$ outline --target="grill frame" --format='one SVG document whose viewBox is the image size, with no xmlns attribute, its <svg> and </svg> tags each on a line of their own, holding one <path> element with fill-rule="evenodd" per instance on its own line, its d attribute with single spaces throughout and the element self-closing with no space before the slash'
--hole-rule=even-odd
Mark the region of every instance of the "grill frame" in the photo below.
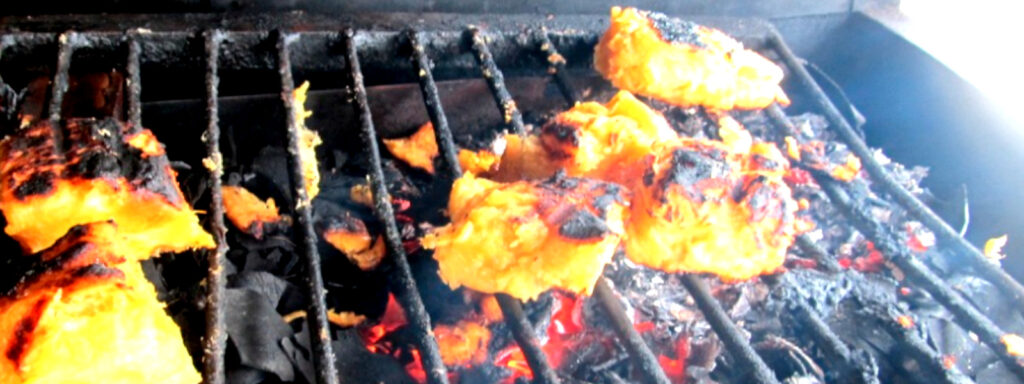
<svg viewBox="0 0 1024 384">
<path fill-rule="evenodd" d="M 212 384 L 224 382 L 223 359 L 226 335 L 223 329 L 224 254 L 227 250 L 220 192 L 221 176 L 218 116 L 218 71 L 223 60 L 228 67 L 277 70 L 281 81 L 281 96 L 287 113 L 292 187 L 298 202 L 298 245 L 307 267 L 311 308 L 310 323 L 318 381 L 325 383 L 339 382 L 332 360 L 323 285 L 306 191 L 302 183 L 292 91 L 292 70 L 297 67 L 346 74 L 353 87 L 362 136 L 372 160 L 370 177 L 374 192 L 375 212 L 385 225 L 389 252 L 399 271 L 392 284 L 416 334 L 430 383 L 447 383 L 447 377 L 399 237 L 382 172 L 376 132 L 369 109 L 360 61 L 383 67 L 382 74 L 409 70 L 394 64 L 394 55 L 410 57 L 414 71 L 400 80 L 418 79 L 428 113 L 434 125 L 449 179 L 461 174 L 455 155 L 456 149 L 437 90 L 430 59 L 455 52 L 472 54 L 473 62 L 460 57 L 443 62 L 447 70 L 481 72 L 512 132 L 523 132 L 522 116 L 505 86 L 501 65 L 515 65 L 524 51 L 533 51 L 538 62 L 545 62 L 568 102 L 579 100 L 567 72 L 568 63 L 553 60 L 558 45 L 573 52 L 593 46 L 597 31 L 603 30 L 601 17 L 561 17 L 556 21 L 539 21 L 534 15 L 491 18 L 485 31 L 465 21 L 476 20 L 473 16 L 387 14 L 382 20 L 369 16 L 328 18 L 291 13 L 278 20 L 259 15 L 227 20 L 208 15 L 183 15 L 178 18 L 140 15 L 115 17 L 113 21 L 73 21 L 57 16 L 37 20 L 15 19 L 0 39 L 0 69 L 18 65 L 23 58 L 44 55 L 47 47 L 56 45 L 56 61 L 47 118 L 59 121 L 75 50 L 85 48 L 117 52 L 127 47 L 128 119 L 135 127 L 141 124 L 141 64 L 165 60 L 168 67 L 204 65 L 207 115 L 207 153 L 216 165 L 210 169 L 212 227 L 218 247 L 207 255 L 210 263 L 207 320 L 209 325 L 204 342 L 204 379 Z M 719 22 L 697 19 L 702 23 L 720 27 L 778 55 L 802 88 L 809 94 L 844 142 L 860 157 L 878 192 L 895 197 L 899 204 L 938 235 L 943 245 L 951 247 L 987 279 L 1011 295 L 1017 304 L 1024 304 L 1024 288 L 1004 272 L 986 261 L 977 250 L 888 175 L 773 28 L 763 21 L 735 19 Z M 998 339 L 1003 332 L 969 304 L 893 238 L 882 225 L 857 210 L 856 203 L 843 198 L 845 188 L 827 175 L 812 173 L 837 206 L 896 264 L 956 315 L 957 322 L 976 333 L 1022 379 L 1024 372 L 1020 359 L 1008 355 Z M 772 373 L 710 295 L 700 277 L 687 274 L 682 281 L 734 358 L 752 368 L 752 382 L 777 383 Z M 539 382 L 559 383 L 522 314 L 521 303 L 504 296 L 498 301 Z M 826 345 L 822 350 L 861 372 L 852 382 L 877 382 L 870 367 L 854 364 L 848 347 L 811 311 L 796 302 L 798 317 Z M 647 381 L 665 383 L 664 372 L 651 366 L 652 353 L 627 323 L 616 328 Z M 912 351 L 919 362 L 933 367 L 939 356 L 919 338 L 893 325 L 892 316 L 878 314 L 880 325 Z M 612 318 L 626 318 L 603 280 L 595 293 Z M 772 105 L 766 114 L 781 132 L 792 131 L 781 108 Z M 339 44 L 345 50 L 340 60 L 322 60 L 332 49 Z M 180 26 L 189 22 L 221 27 L 196 32 Z M 826 269 L 836 268 L 835 260 L 820 250 L 815 250 Z M 953 370 L 945 374 L 943 382 L 970 382 Z M 814 250 L 814 245 L 803 237 L 798 246 Z M 471 25 L 466 28 L 434 30 L 438 26 Z M 138 24 L 166 30 L 137 29 Z M 201 42 L 203 55 L 193 52 Z M 276 47 L 267 55 L 267 42 Z M 34 32 L 9 32 L 18 29 Z"/>
</svg>

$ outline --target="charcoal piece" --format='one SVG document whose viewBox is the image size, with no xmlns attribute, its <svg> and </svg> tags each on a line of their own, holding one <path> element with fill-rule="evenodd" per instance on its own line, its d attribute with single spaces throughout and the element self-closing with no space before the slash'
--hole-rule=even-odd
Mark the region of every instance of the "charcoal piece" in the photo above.
<svg viewBox="0 0 1024 384">
<path fill-rule="evenodd" d="M 1016 376 L 1000 362 L 997 362 L 981 370 L 978 374 L 975 379 L 977 383 L 994 384 L 1004 384 L 1019 383 L 1019 382 Z"/>
<path fill-rule="evenodd" d="M 354 383 L 375 383 L 414 384 L 415 382 L 406 372 L 403 366 L 393 358 L 369 352 L 364 345 L 362 340 L 353 328 L 349 328 L 336 333 L 337 339 L 332 344 L 337 357 L 336 364 L 339 375 Z"/>
<path fill-rule="evenodd" d="M 316 382 L 313 367 L 307 321 L 301 321 L 301 331 L 281 340 L 280 346 L 282 350 L 292 364 L 295 370 L 302 375 L 306 382 L 312 383 Z M 335 350 L 336 355 L 338 350 Z"/>
<path fill-rule="evenodd" d="M 277 380 L 270 380 L 274 377 L 272 375 L 260 370 L 243 366 L 237 366 L 228 369 L 226 373 L 226 384 L 263 384 L 275 382 Z"/>
<path fill-rule="evenodd" d="M 280 341 L 292 335 L 292 331 L 262 293 L 246 289 L 231 288 L 225 291 L 225 322 L 229 340 L 237 347 L 242 365 L 272 373 L 285 382 L 294 380 L 294 369 L 288 356 L 279 345 Z"/>
<path fill-rule="evenodd" d="M 291 193 L 291 183 L 289 175 L 288 166 L 289 162 L 287 153 L 285 149 L 277 146 L 270 146 L 262 148 L 258 155 L 254 160 L 253 165 L 255 176 L 252 181 L 245 183 L 246 188 L 253 187 L 253 192 L 264 192 L 267 188 L 271 190 L 269 195 L 275 198 L 281 207 L 294 207 L 293 200 Z"/>
<path fill-rule="evenodd" d="M 279 277 L 269 273 L 261 271 L 244 271 L 234 275 L 229 275 L 228 280 L 228 288 L 234 288 L 245 289 L 260 293 L 272 308 L 277 308 L 279 302 L 286 290 L 291 284 Z"/>
</svg>

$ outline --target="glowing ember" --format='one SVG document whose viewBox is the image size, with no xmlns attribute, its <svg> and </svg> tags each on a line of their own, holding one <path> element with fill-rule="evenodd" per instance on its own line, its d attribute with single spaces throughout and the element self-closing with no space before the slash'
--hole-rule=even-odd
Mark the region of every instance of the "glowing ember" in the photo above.
<svg viewBox="0 0 1024 384">
<path fill-rule="evenodd" d="M 905 225 L 907 236 L 907 244 L 910 249 L 916 252 L 925 252 L 933 246 L 935 245 L 935 236 L 921 224 L 917 222 L 910 222 Z"/>
<path fill-rule="evenodd" d="M 683 335 L 676 343 L 675 356 L 674 358 L 662 355 L 658 356 L 659 364 L 665 372 L 672 383 L 684 383 L 686 378 L 686 366 L 685 361 L 689 354 L 689 339 Z"/>
<path fill-rule="evenodd" d="M 1011 355 L 1016 357 L 1020 357 L 1024 356 L 1024 338 L 1016 334 L 1004 334 L 1000 339 L 1002 343 L 1006 346 L 1007 353 Z"/>
<path fill-rule="evenodd" d="M 906 329 L 910 329 L 914 327 L 915 325 L 914 321 L 911 316 L 906 315 L 902 315 L 897 317 L 897 319 L 896 319 L 900 326 Z"/>
<path fill-rule="evenodd" d="M 486 326 L 472 321 L 463 320 L 454 325 L 439 325 L 434 328 L 434 334 L 438 342 L 443 362 L 449 366 L 481 364 L 487 359 L 487 347 L 491 337 L 490 332 Z"/>
<path fill-rule="evenodd" d="M 560 292 L 553 291 L 554 302 L 552 312 L 551 322 L 547 330 L 547 342 L 542 341 L 542 349 L 545 353 L 551 366 L 556 368 L 560 366 L 566 355 L 574 349 L 584 328 L 582 320 L 583 299 Z M 511 346 L 500 352 L 497 356 L 495 365 L 507 368 L 512 371 L 512 375 L 505 379 L 504 383 L 512 383 L 519 377 L 533 378 L 532 371 L 529 367 L 524 355 L 518 346 Z"/>
<path fill-rule="evenodd" d="M 956 366 L 957 360 L 956 356 L 950 355 L 944 355 L 942 358 L 942 365 L 944 369 L 948 370 L 952 369 Z"/>
</svg>

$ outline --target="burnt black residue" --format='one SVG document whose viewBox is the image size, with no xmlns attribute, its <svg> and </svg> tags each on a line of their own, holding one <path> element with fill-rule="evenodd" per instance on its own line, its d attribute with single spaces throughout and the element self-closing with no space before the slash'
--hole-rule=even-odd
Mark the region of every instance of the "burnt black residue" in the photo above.
<svg viewBox="0 0 1024 384">
<path fill-rule="evenodd" d="M 601 183 L 593 188 L 592 191 L 600 191 L 598 196 L 594 198 L 592 205 L 597 211 L 601 217 L 606 217 L 607 209 L 614 204 L 626 204 L 627 200 L 625 195 L 626 191 L 620 185 L 612 183 Z"/>
<path fill-rule="evenodd" d="M 576 209 L 559 227 L 559 234 L 564 237 L 580 240 L 590 240 L 599 239 L 605 236 L 610 230 L 604 221 L 586 209 Z"/>
<path fill-rule="evenodd" d="M 700 33 L 700 27 L 698 24 L 691 22 L 669 17 L 664 14 L 656 12 L 649 12 L 646 16 L 650 20 L 653 27 L 658 30 L 663 40 L 671 43 L 686 44 L 695 46 L 701 48 L 707 48 L 706 44 L 702 41 Z"/>
<path fill-rule="evenodd" d="M 49 193 L 53 190 L 55 178 L 55 173 L 48 171 L 34 173 L 24 182 L 18 185 L 14 189 L 14 196 L 19 199 L 24 199 L 33 195 L 44 195 Z"/>
<path fill-rule="evenodd" d="M 544 138 L 552 138 L 558 143 L 564 146 L 571 147 L 578 147 L 580 143 L 579 129 L 575 126 L 568 124 L 564 124 L 556 120 L 548 124 L 544 125 L 542 129 Z M 560 152 L 560 146 L 547 145 L 548 143 L 544 142 L 546 148 L 553 155 L 557 157 L 567 157 L 571 154 Z"/>
<path fill-rule="evenodd" d="M 671 166 L 661 180 L 661 189 L 665 190 L 669 185 L 677 185 L 682 186 L 690 199 L 697 201 L 703 201 L 703 195 L 697 186 L 698 182 L 711 179 L 725 179 L 730 173 L 729 167 L 724 158 L 724 153 L 716 149 L 710 149 L 699 151 L 687 148 L 677 148 L 672 153 L 672 162 Z"/>
<path fill-rule="evenodd" d="M 26 351 L 25 348 L 29 344 L 32 333 L 42 315 L 48 301 L 48 299 L 44 298 L 38 300 L 33 306 L 32 311 L 18 322 L 14 331 L 14 336 L 5 350 L 5 357 L 13 363 L 16 367 L 20 367 L 21 359 Z"/>
</svg>

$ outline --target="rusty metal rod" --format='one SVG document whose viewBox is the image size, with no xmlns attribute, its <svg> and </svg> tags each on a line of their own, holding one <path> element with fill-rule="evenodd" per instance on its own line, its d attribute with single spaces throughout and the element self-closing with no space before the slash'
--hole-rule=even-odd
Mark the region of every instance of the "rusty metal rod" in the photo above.
<svg viewBox="0 0 1024 384">
<path fill-rule="evenodd" d="M 733 323 L 719 303 L 711 294 L 707 283 L 698 276 L 689 274 L 680 275 L 681 282 L 694 299 L 698 307 L 704 315 L 706 320 L 722 341 L 729 353 L 738 362 L 737 367 L 748 369 L 742 373 L 747 382 L 754 383 L 770 383 L 775 384 L 779 383 L 774 373 L 761 358 L 737 326 Z"/>
<path fill-rule="evenodd" d="M 222 187 L 223 161 L 220 149 L 220 138 L 218 98 L 219 77 L 218 72 L 219 50 L 223 34 L 217 30 L 209 30 L 203 32 L 206 61 L 205 83 L 206 97 L 207 129 L 203 137 L 206 145 L 207 157 L 215 165 L 208 169 L 211 198 L 209 212 L 209 228 L 215 240 L 215 248 L 207 253 L 209 267 L 207 279 L 206 312 L 206 332 L 203 342 L 203 372 L 204 382 L 208 384 L 223 384 L 226 379 L 224 355 L 227 336 L 225 323 L 224 304 L 226 281 L 224 273 L 228 248 L 226 237 L 227 230 L 224 219 L 224 208 Z M 135 67 L 135 71 L 129 69 L 129 115 L 137 129 L 141 129 L 141 111 L 139 105 L 133 103 L 138 103 L 139 76 L 138 69 L 138 41 L 130 41 L 129 56 L 135 59 L 129 61 L 129 68 Z"/>
<path fill-rule="evenodd" d="M 410 30 L 406 32 L 412 52 L 411 60 L 417 75 L 425 106 L 435 130 L 435 139 L 438 145 L 448 177 L 454 180 L 460 177 L 462 173 L 457 154 L 458 150 L 454 142 L 454 138 L 445 114 L 436 83 L 433 78 L 430 59 L 426 56 L 424 47 L 417 31 Z"/>
<path fill-rule="evenodd" d="M 317 383 L 325 384 L 337 384 L 339 381 L 331 339 L 325 299 L 326 295 L 321 268 L 320 256 L 318 252 L 316 234 L 313 228 L 311 212 L 311 203 L 304 181 L 304 166 L 299 156 L 301 145 L 299 113 L 301 106 L 296 105 L 293 95 L 294 89 L 289 45 L 301 36 L 287 34 L 281 31 L 275 31 L 279 75 L 281 80 L 281 96 L 285 109 L 288 143 L 289 175 L 295 199 L 295 213 L 298 219 L 295 228 L 296 244 L 305 259 L 310 306 L 307 318 L 310 331 L 310 338 Z"/>
<path fill-rule="evenodd" d="M 475 26 L 469 26 L 466 31 L 467 38 L 474 57 L 481 68 L 482 74 L 490 89 L 505 124 L 516 134 L 522 134 L 526 133 L 521 113 L 511 95 L 508 91 L 504 81 L 504 76 L 496 64 L 481 31 Z"/>
<path fill-rule="evenodd" d="M 632 322 L 628 317 L 625 310 L 603 276 L 596 283 L 593 294 L 600 304 L 611 321 L 615 332 L 619 337 L 636 366 L 640 371 L 641 375 L 646 383 L 668 384 L 670 381 L 658 361 L 652 350 L 647 346 L 642 337 L 635 329 Z"/>
<path fill-rule="evenodd" d="M 433 335 L 429 317 L 419 292 L 403 247 L 400 233 L 397 225 L 383 171 L 377 135 L 373 122 L 359 61 L 358 48 L 355 39 L 355 31 L 347 29 L 343 31 L 350 82 L 354 89 L 356 109 L 359 116 L 361 135 L 370 159 L 370 178 L 376 216 L 384 225 L 388 251 L 397 269 L 392 275 L 394 282 L 393 286 L 398 300 L 406 312 L 409 324 L 415 335 L 415 340 L 421 356 L 428 382 L 433 383 L 448 383 L 447 370 L 442 360 L 436 338 Z"/>
<path fill-rule="evenodd" d="M 1024 380 L 1024 360 L 1010 354 L 1001 339 L 1006 333 L 936 275 L 897 240 L 899 238 L 887 230 L 882 224 L 875 220 L 856 203 L 851 198 L 840 184 L 829 176 L 818 171 L 810 170 L 831 201 L 852 223 L 855 228 L 873 242 L 880 251 L 908 277 L 928 291 L 933 298 L 953 314 L 957 323 L 966 329 L 975 333 L 984 344 L 988 345 L 1007 367 L 1012 372 Z"/>
</svg>

